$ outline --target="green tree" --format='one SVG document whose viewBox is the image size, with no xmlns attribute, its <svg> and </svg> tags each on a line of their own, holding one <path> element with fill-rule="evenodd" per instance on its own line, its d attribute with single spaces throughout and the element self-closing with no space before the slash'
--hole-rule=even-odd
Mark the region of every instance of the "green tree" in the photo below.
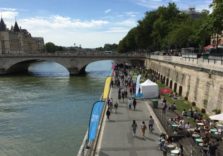
<svg viewBox="0 0 223 156">
<path fill-rule="evenodd" d="M 45 44 L 45 48 L 47 52 L 52 53 L 56 51 L 57 49 L 56 45 L 54 43 L 50 42 L 49 42 Z"/>
<path fill-rule="evenodd" d="M 213 35 L 217 34 L 221 34 L 223 30 L 223 0 L 214 0 L 212 4 L 211 5 L 211 6 L 213 10 L 211 14 L 210 15 L 209 24 L 211 31 L 213 34 Z M 218 45 L 218 35 L 216 35 L 217 37 L 217 47 Z"/>
<path fill-rule="evenodd" d="M 141 49 L 146 49 L 150 51 L 162 50 L 166 50 L 170 49 L 175 48 L 179 49 L 185 47 L 192 46 L 196 48 L 204 46 L 208 41 L 210 37 L 210 31 L 205 30 L 208 28 L 206 22 L 211 21 L 208 17 L 210 13 L 206 10 L 203 10 L 199 15 L 197 19 L 192 16 L 183 12 L 179 11 L 175 3 L 169 3 L 169 5 L 165 7 L 165 6 L 160 7 L 156 10 L 150 12 L 146 12 L 145 16 L 142 20 L 138 21 L 138 25 L 130 30 L 124 38 L 119 42 L 118 49 L 119 52 L 126 52 L 133 51 Z"/>
</svg>

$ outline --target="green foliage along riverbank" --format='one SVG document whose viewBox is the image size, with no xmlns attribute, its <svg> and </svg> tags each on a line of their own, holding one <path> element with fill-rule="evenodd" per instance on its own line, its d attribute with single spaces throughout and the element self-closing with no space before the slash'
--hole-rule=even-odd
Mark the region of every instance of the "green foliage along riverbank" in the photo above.
<svg viewBox="0 0 223 156">
<path fill-rule="evenodd" d="M 200 48 L 210 43 L 211 31 L 206 30 L 209 19 L 209 11 L 205 10 L 197 12 L 193 9 L 190 13 L 181 11 L 178 9 L 175 3 L 169 3 L 169 6 L 162 6 L 155 10 L 145 13 L 145 17 L 142 20 L 138 21 L 138 25 L 130 30 L 126 36 L 121 40 L 118 47 L 118 51 L 123 53 L 124 52 L 128 52 L 137 50 L 141 49 L 145 49 L 151 51 L 164 50 L 175 49 L 179 49 L 185 47 L 193 47 Z"/>
</svg>

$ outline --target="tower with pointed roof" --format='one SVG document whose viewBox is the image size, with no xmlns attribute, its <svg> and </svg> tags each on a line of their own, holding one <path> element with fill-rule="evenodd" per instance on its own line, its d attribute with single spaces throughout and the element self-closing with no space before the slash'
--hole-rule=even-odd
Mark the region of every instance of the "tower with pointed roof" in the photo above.
<svg viewBox="0 0 223 156">
<path fill-rule="evenodd" d="M 16 20 L 14 26 L 11 27 L 11 30 L 7 29 L 6 25 L 4 22 L 3 18 L 1 18 L 0 23 L 0 54 L 7 54 L 26 53 L 38 53 L 43 52 L 44 46 L 44 42 L 43 38 L 39 37 L 40 38 L 34 37 L 32 37 L 30 33 L 25 29 L 20 28 Z"/>
<path fill-rule="evenodd" d="M 20 32 L 20 29 L 16 20 L 15 22 L 13 31 L 16 32 Z"/>
<path fill-rule="evenodd" d="M 6 25 L 4 22 L 4 21 L 1 16 L 0 25 L 0 31 L 6 31 L 7 30 Z"/>
</svg>

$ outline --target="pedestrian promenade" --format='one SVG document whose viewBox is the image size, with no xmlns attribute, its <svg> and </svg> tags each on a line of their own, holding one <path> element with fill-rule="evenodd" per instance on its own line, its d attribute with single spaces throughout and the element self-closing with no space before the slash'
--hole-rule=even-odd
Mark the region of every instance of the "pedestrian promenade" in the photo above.
<svg viewBox="0 0 223 156">
<path fill-rule="evenodd" d="M 112 88 L 111 91 L 111 96 L 110 96 L 113 100 L 113 105 L 117 101 L 119 105 L 118 108 L 117 113 L 112 112 L 110 116 L 110 121 L 105 116 L 103 123 L 97 146 L 96 153 L 97 156 L 149 156 L 147 155 L 156 156 L 162 156 L 162 151 L 160 151 L 158 146 L 159 140 L 159 135 L 161 134 L 162 128 L 160 125 L 157 128 L 157 121 L 154 116 L 155 121 L 154 130 L 151 134 L 148 129 L 148 124 L 149 116 L 152 114 L 151 111 L 152 110 L 148 104 L 148 101 L 141 101 L 137 100 L 136 110 L 129 110 L 127 103 L 127 99 L 118 101 L 118 88 Z M 132 129 L 131 125 L 133 120 L 136 120 L 138 126 L 136 136 L 133 136 Z M 147 128 L 145 136 L 145 139 L 142 138 L 141 125 L 142 121 L 145 121 Z"/>
</svg>

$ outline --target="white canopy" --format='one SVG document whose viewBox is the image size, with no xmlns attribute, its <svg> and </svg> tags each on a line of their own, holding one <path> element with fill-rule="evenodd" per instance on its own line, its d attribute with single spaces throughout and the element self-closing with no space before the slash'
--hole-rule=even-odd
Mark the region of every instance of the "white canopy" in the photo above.
<svg viewBox="0 0 223 156">
<path fill-rule="evenodd" d="M 146 81 L 140 84 L 140 91 L 141 89 L 140 93 L 142 93 L 144 98 L 157 98 L 159 95 L 159 88 L 157 84 L 148 79 Z"/>
<path fill-rule="evenodd" d="M 212 120 L 216 120 L 223 121 L 223 113 L 221 114 L 219 114 L 210 116 L 208 117 Z"/>
</svg>

